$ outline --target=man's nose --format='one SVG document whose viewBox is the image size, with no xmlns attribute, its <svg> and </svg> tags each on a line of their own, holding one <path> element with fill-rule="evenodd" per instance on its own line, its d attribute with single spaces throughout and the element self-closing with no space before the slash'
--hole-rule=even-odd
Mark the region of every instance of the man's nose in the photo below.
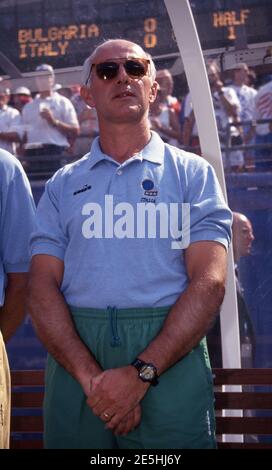
<svg viewBox="0 0 272 470">
<path fill-rule="evenodd" d="M 125 69 L 124 64 L 120 63 L 117 77 L 117 81 L 120 82 L 126 82 L 130 80 L 130 78 Z"/>
<path fill-rule="evenodd" d="M 251 241 L 254 241 L 255 238 L 253 232 L 252 233 L 251 231 L 250 236 Z"/>
</svg>

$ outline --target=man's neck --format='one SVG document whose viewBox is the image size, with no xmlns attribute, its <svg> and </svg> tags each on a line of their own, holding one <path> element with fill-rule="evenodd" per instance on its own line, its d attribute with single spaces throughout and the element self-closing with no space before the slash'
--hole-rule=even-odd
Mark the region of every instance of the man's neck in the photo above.
<svg viewBox="0 0 272 470">
<path fill-rule="evenodd" d="M 40 96 L 42 99 L 46 98 L 50 96 L 52 96 L 53 92 L 52 90 L 46 90 L 48 91 L 44 91 L 40 92 Z"/>
<path fill-rule="evenodd" d="M 243 79 L 242 81 L 240 80 L 234 80 L 234 82 L 233 82 L 236 87 L 242 87 L 244 84 Z"/>
<path fill-rule="evenodd" d="M 104 126 L 100 124 L 100 145 L 103 152 L 108 155 L 121 164 L 128 159 L 142 150 L 150 140 L 151 134 L 148 124 L 145 121 L 144 123 L 132 124 L 115 124 Z"/>
</svg>

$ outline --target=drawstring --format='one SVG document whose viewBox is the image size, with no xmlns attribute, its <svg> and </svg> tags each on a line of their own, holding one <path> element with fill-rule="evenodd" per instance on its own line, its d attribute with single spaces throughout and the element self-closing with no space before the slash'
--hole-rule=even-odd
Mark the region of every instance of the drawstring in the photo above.
<svg viewBox="0 0 272 470">
<path fill-rule="evenodd" d="M 113 307 L 108 306 L 107 309 L 109 316 L 111 332 L 111 337 L 112 335 L 111 341 L 111 345 L 112 347 L 116 347 L 120 345 L 121 344 L 121 340 L 118 334 L 117 325 L 117 309 L 115 306 Z"/>
</svg>

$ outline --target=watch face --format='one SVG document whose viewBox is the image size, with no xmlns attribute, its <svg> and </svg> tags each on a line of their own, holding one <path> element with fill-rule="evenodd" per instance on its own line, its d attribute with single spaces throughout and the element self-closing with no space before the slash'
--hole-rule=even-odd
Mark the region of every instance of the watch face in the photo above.
<svg viewBox="0 0 272 470">
<path fill-rule="evenodd" d="M 155 376 L 155 371 L 153 367 L 149 365 L 145 365 L 143 366 L 142 366 L 139 374 L 141 378 L 142 378 L 148 381 L 153 380 Z"/>
</svg>

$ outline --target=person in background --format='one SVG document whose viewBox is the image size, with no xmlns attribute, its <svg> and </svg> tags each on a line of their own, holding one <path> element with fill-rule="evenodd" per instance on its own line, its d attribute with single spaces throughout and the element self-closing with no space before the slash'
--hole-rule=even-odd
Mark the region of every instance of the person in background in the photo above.
<svg viewBox="0 0 272 470">
<path fill-rule="evenodd" d="M 24 106 L 32 101 L 31 91 L 26 87 L 22 86 L 16 88 L 13 94 L 13 105 L 19 112 L 21 114 L 24 107 Z M 20 139 L 20 140 L 16 145 L 16 156 L 20 159 L 23 157 L 24 153 L 24 144 L 25 142 Z M 21 119 L 20 120 L 20 124 L 18 128 L 17 126 L 17 132 L 16 137 L 18 137 L 18 133 L 20 133 L 20 135 L 24 135 Z"/>
<path fill-rule="evenodd" d="M 254 237 L 252 225 L 249 219 L 243 214 L 234 211 L 233 216 L 233 245 L 235 266 L 236 284 L 239 319 L 239 324 L 241 348 L 241 365 L 246 368 L 254 366 L 254 362 L 256 346 L 255 334 L 253 324 L 245 300 L 242 286 L 239 277 L 239 261 L 241 257 L 248 256 L 251 254 L 252 244 L 254 240 Z"/>
<path fill-rule="evenodd" d="M 9 448 L 10 408 L 10 376 L 5 344 L 13 334 L 24 318 L 29 257 L 29 241 L 30 235 L 34 228 L 34 218 L 35 208 L 29 183 L 20 164 L 15 157 L 4 150 L 0 150 L 0 222 L 1 226 L 0 243 L 0 449 Z"/>
<path fill-rule="evenodd" d="M 240 171 L 244 168 L 244 158 L 242 150 L 231 150 L 232 145 L 242 145 L 242 138 L 240 128 L 238 125 L 240 121 L 240 103 L 236 93 L 231 87 L 226 87 L 221 80 L 218 66 L 216 62 L 213 60 L 207 62 L 207 71 L 211 92 L 220 143 L 223 149 L 222 156 L 225 170 Z M 198 131 L 196 125 L 190 93 L 186 98 L 185 111 L 185 119 L 183 129 L 183 145 L 190 146 L 192 142 L 198 143 Z M 224 148 L 229 149 L 227 154 Z"/>
<path fill-rule="evenodd" d="M 83 99 L 80 94 L 80 87 L 74 86 L 74 94 L 71 100 L 75 108 L 77 115 L 80 127 L 80 133 L 75 142 L 74 147 L 74 151 L 75 155 L 81 156 L 89 152 L 93 139 L 97 136 L 99 131 L 98 126 L 97 114 L 95 108 L 88 106 Z"/>
<path fill-rule="evenodd" d="M 20 114 L 18 110 L 13 108 L 8 105 L 10 98 L 10 91 L 7 87 L 4 81 L 0 80 L 0 148 L 10 152 L 12 154 L 16 154 L 16 142 L 20 142 L 20 139 L 18 135 L 18 131 L 20 127 Z"/>
<path fill-rule="evenodd" d="M 254 366 L 256 343 L 254 328 L 244 297 L 243 289 L 239 277 L 239 271 L 238 267 L 240 258 L 251 254 L 251 250 L 254 239 L 253 229 L 250 221 L 243 213 L 233 212 L 233 223 L 232 227 L 233 233 L 233 247 L 235 267 L 235 275 L 239 322 L 240 343 L 241 351 L 241 366 L 245 368 L 249 368 Z M 222 354 L 221 343 L 220 322 L 219 315 L 207 336 L 208 347 L 211 360 L 212 367 L 222 367 Z"/>
<path fill-rule="evenodd" d="M 243 131 L 243 135 L 242 135 L 244 144 L 248 144 L 249 145 L 254 143 L 255 127 L 256 127 L 253 121 L 254 117 L 255 103 L 255 97 L 257 92 L 254 88 L 247 85 L 247 80 L 249 72 L 248 67 L 246 63 L 236 63 L 231 66 L 228 70 L 230 70 L 232 74 L 232 81 L 231 88 L 233 88 L 237 95 L 240 102 L 240 118 Z M 254 162 L 254 156 L 252 150 L 244 151 L 244 156 L 247 163 L 249 167 L 252 167 Z"/>
<path fill-rule="evenodd" d="M 13 106 L 21 113 L 24 106 L 32 101 L 31 91 L 26 87 L 22 86 L 19 87 L 14 90 L 13 95 Z"/>
<path fill-rule="evenodd" d="M 194 112 L 193 110 L 191 96 L 188 92 L 184 99 L 183 104 L 183 121 L 182 136 L 181 140 L 184 148 L 189 150 L 199 155 L 201 155 L 200 143 L 199 138 Z"/>
<path fill-rule="evenodd" d="M 73 146 L 73 154 L 78 158 L 87 153 L 90 149 L 93 139 L 98 135 L 98 125 L 96 112 L 94 108 L 88 107 L 80 94 L 80 84 L 75 84 L 71 86 L 72 94 L 71 101 L 75 109 L 77 116 L 80 128 L 79 134 L 76 139 Z"/>
<path fill-rule="evenodd" d="M 250 68 L 248 69 L 248 73 L 247 75 L 245 84 L 249 87 L 256 89 L 257 80 L 257 76 L 254 70 L 255 69 Z"/>
<path fill-rule="evenodd" d="M 64 150 L 67 150 L 74 141 L 79 132 L 79 126 L 75 110 L 70 100 L 63 96 L 53 90 L 54 86 L 55 77 L 53 68 L 47 64 L 41 64 L 36 69 L 37 74 L 36 79 L 37 88 L 39 93 L 34 100 L 23 108 L 22 115 L 22 123 L 25 130 L 25 156 L 56 155 L 61 156 Z"/>
<path fill-rule="evenodd" d="M 73 96 L 73 92 L 71 88 L 72 87 L 61 85 L 63 84 L 57 83 L 54 86 L 53 90 L 63 96 L 70 100 L 71 100 L 72 96 Z"/>
<path fill-rule="evenodd" d="M 253 232 L 252 224 L 248 218 L 244 214 L 236 212 L 233 212 L 233 239 L 234 259 L 236 264 L 238 263 L 241 257 L 250 255 L 252 247 L 252 244 L 255 238 Z"/>
<path fill-rule="evenodd" d="M 162 69 L 157 71 L 156 80 L 159 86 L 161 95 L 161 99 L 162 103 L 163 103 L 172 109 L 178 114 L 180 110 L 180 103 L 176 97 L 172 95 L 174 87 L 174 84 L 172 76 L 169 70 L 167 69 Z"/>
<path fill-rule="evenodd" d="M 272 167 L 272 80 L 271 80 L 259 89 L 255 98 L 255 109 L 254 116 L 255 120 L 269 120 L 265 123 L 257 122 L 256 126 L 256 130 L 255 143 L 260 146 L 260 147 L 255 149 L 255 159 L 256 169 L 259 171 L 271 171 Z M 268 147 L 261 147 L 263 144 Z"/>
<path fill-rule="evenodd" d="M 177 147 L 179 146 L 179 140 L 181 132 L 180 126 L 177 113 L 175 112 L 173 108 L 166 105 L 162 97 L 162 93 L 158 84 L 157 95 L 155 101 L 151 104 L 150 108 L 149 117 L 151 129 L 157 132 L 160 136 L 164 142 L 168 143 Z"/>
</svg>

